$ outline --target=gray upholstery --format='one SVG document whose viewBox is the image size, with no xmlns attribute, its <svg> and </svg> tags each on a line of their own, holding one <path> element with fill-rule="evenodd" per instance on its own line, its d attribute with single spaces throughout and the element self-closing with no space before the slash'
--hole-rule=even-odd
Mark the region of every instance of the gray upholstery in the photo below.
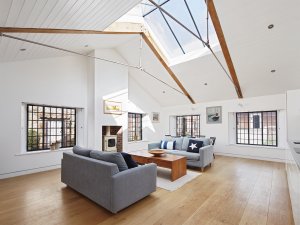
<svg viewBox="0 0 300 225">
<path fill-rule="evenodd" d="M 95 150 L 94 150 L 90 152 L 90 157 L 96 159 L 104 161 L 113 163 L 117 165 L 120 172 L 121 171 L 128 170 L 128 167 L 123 157 L 120 152 L 106 152 Z"/>
<path fill-rule="evenodd" d="M 76 154 L 83 156 L 90 157 L 90 152 L 93 150 L 89 149 L 83 148 L 79 146 L 74 146 L 73 148 L 73 152 Z"/>
<path fill-rule="evenodd" d="M 148 195 L 156 190 L 156 164 L 149 164 L 141 166 L 121 172 L 119 170 L 116 164 L 82 156 L 75 154 L 63 152 L 61 175 L 61 181 L 73 189 L 77 191 L 108 210 L 115 213 L 125 208 Z"/>
<path fill-rule="evenodd" d="M 176 137 L 172 139 L 174 140 L 172 141 L 176 141 L 175 145 L 175 149 L 180 150 L 182 149 L 183 137 Z"/>
<path fill-rule="evenodd" d="M 182 148 L 180 149 L 176 148 L 176 150 L 164 150 L 169 154 L 171 154 L 185 156 L 187 159 L 187 165 L 190 166 L 199 167 L 203 169 L 205 167 L 213 162 L 213 145 L 210 144 L 210 139 L 208 138 L 193 138 L 183 137 L 182 141 Z M 188 144 L 190 139 L 203 141 L 203 146 L 204 147 L 200 148 L 199 153 L 197 153 L 187 152 Z M 151 149 L 158 148 L 160 147 L 160 143 L 152 143 L 147 145 L 149 150 Z M 175 138 L 172 139 L 175 140 Z"/>
<path fill-rule="evenodd" d="M 186 160 L 199 160 L 200 158 L 200 154 L 197 154 L 185 151 L 179 150 L 166 150 L 164 151 L 168 154 L 172 154 L 177 155 L 184 156 L 188 159 Z"/>
</svg>

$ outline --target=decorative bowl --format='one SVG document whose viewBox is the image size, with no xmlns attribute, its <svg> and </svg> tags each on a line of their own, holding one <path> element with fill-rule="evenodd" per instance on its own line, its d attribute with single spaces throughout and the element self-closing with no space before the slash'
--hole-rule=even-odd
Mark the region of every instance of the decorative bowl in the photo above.
<svg viewBox="0 0 300 225">
<path fill-rule="evenodd" d="M 156 149 L 152 149 L 154 150 L 149 150 L 148 152 L 153 155 L 157 157 L 161 156 L 166 152 L 164 150 Z"/>
</svg>

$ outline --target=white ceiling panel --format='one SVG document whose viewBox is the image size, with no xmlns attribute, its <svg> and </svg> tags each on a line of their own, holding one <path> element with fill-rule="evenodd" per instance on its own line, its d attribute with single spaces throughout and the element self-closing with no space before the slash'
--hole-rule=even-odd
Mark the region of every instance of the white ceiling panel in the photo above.
<svg viewBox="0 0 300 225">
<path fill-rule="evenodd" d="M 18 27 L 41 28 L 76 29 L 83 29 L 103 30 L 123 15 L 141 1 L 139 0 L 129 0 L 125 1 L 119 0 L 112 1 L 106 0 L 0 0 L 0 27 Z M 82 47 L 89 44 L 89 48 L 94 47 L 104 47 L 109 48 L 118 45 L 131 38 L 130 36 L 113 37 L 109 36 L 105 38 L 99 38 L 99 36 L 75 35 L 49 34 L 10 34 L 12 35 L 46 44 L 67 48 L 71 50 L 80 50 L 82 53 L 87 51 Z M 11 40 L 1 36 L 0 41 L 0 61 L 8 61 L 24 59 L 29 59 L 39 57 L 48 57 L 64 55 L 67 54 L 59 51 L 56 53 L 52 50 L 18 41 Z M 29 48 L 28 51 L 20 53 L 18 49 Z M 23 55 L 23 57 L 18 56 Z"/>
</svg>

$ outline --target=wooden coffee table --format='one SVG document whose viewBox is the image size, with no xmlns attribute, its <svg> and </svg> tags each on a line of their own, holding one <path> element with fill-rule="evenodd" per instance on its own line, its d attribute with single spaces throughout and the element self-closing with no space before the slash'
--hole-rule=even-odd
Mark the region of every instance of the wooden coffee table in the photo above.
<svg viewBox="0 0 300 225">
<path fill-rule="evenodd" d="M 140 164 L 154 163 L 158 165 L 157 166 L 171 169 L 171 180 L 173 181 L 185 175 L 186 175 L 186 168 L 187 170 L 186 161 L 186 157 L 169 154 L 165 154 L 161 156 L 156 156 L 156 157 L 149 153 L 148 154 L 148 150 L 139 150 L 141 151 L 137 151 L 129 152 L 129 153 L 136 162 Z"/>
</svg>

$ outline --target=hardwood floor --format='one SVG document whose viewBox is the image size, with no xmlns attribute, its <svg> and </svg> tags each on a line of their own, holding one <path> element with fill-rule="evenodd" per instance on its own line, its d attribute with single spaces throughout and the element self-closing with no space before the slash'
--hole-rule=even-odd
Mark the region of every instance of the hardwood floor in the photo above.
<svg viewBox="0 0 300 225">
<path fill-rule="evenodd" d="M 181 188 L 173 192 L 159 189 L 151 195 L 115 215 L 107 211 L 60 182 L 60 170 L 56 170 L 7 179 L 0 181 L 0 224 L 6 225 L 65 224 L 79 225 L 114 224 L 131 225 L 164 224 L 177 225 L 181 224 L 188 225 L 194 224 L 202 225 L 294 225 L 288 190 L 284 164 L 278 163 L 218 156 L 211 168 L 207 168 L 203 174 Z"/>
</svg>

